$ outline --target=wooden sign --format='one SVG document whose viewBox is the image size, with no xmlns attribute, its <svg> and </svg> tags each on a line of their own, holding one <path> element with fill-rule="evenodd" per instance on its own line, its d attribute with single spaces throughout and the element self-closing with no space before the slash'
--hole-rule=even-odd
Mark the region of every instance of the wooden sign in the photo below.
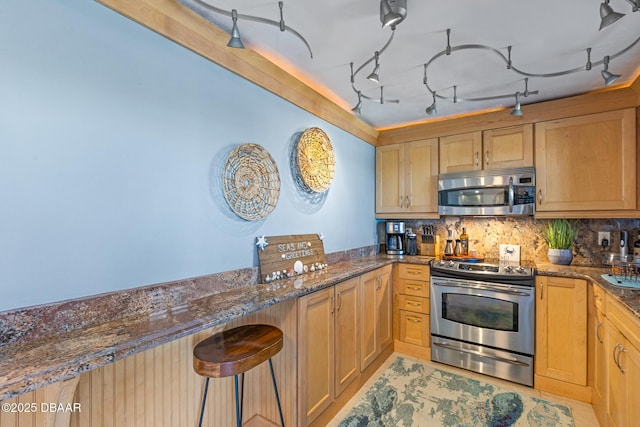
<svg viewBox="0 0 640 427">
<path fill-rule="evenodd" d="M 306 234 L 304 235 L 270 236 L 261 236 L 256 239 L 256 244 L 260 267 L 260 277 L 263 282 L 267 282 L 310 272 L 326 266 L 323 242 L 319 234 Z"/>
</svg>

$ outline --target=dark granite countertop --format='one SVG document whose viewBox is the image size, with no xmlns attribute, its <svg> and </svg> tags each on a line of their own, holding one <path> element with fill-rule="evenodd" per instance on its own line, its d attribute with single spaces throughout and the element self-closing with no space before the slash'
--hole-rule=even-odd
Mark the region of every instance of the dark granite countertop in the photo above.
<svg viewBox="0 0 640 427">
<path fill-rule="evenodd" d="M 547 263 L 537 263 L 537 271 L 539 275 L 563 277 L 582 278 L 596 283 L 608 291 L 608 296 L 614 297 L 632 312 L 636 317 L 640 318 L 640 289 L 635 289 L 616 286 L 603 279 L 601 275 L 610 273 L 610 268 L 605 266 L 598 267 L 580 266 L 563 266 Z"/>
<path fill-rule="evenodd" d="M 15 335 L 22 325 L 6 325 L 14 318 L 16 324 L 24 320 L 16 314 L 0 320 L 5 334 L 0 345 L 0 402 L 7 399 L 58 381 L 64 380 L 131 355 L 197 332 L 291 298 L 296 298 L 390 264 L 398 262 L 427 265 L 432 258 L 426 257 L 371 255 L 333 263 L 326 269 L 269 284 L 254 284 L 213 291 L 192 279 L 164 285 L 165 299 L 172 299 L 171 303 L 160 304 L 160 310 L 124 310 L 124 315 L 102 316 L 99 322 L 65 329 L 53 328 L 13 339 L 7 330 Z M 550 264 L 538 264 L 538 274 L 565 277 L 578 277 L 597 282 L 617 298 L 636 315 L 640 317 L 640 290 L 631 290 L 613 286 L 599 276 L 608 271 L 603 268 L 558 266 Z M 117 307 L 109 306 L 132 296 L 120 294 L 133 291 L 116 292 L 117 297 L 111 296 L 103 311 L 117 311 Z M 185 298 L 186 291 L 174 292 L 172 287 L 186 287 L 193 297 Z M 91 304 L 92 298 L 80 302 L 85 309 Z M 68 319 L 71 314 L 65 314 L 61 319 Z M 247 279 L 243 275 L 237 279 Z"/>
<path fill-rule="evenodd" d="M 85 372 L 148 349 L 200 331 L 288 299 L 301 296 L 395 262 L 403 257 L 381 255 L 364 257 L 329 265 L 326 269 L 269 284 L 255 284 L 233 288 L 186 300 L 181 296 L 180 304 L 162 303 L 166 309 L 138 314 L 138 310 L 132 309 L 129 314 L 86 326 L 60 332 L 61 328 L 51 327 L 51 333 L 34 333 L 21 339 L 4 338 L 0 347 L 0 401 L 5 400 L 52 383 L 74 377 Z M 90 304 L 91 298 L 75 305 L 83 308 Z M 106 304 L 120 304 L 123 298 L 114 298 Z M 14 315 L 16 324 L 25 320 Z M 425 263 L 429 261 L 415 259 L 414 262 Z M 176 282 L 175 286 L 182 286 L 182 282 Z M 112 306 L 104 310 L 115 310 Z M 123 295 L 129 291 L 120 291 Z"/>
</svg>

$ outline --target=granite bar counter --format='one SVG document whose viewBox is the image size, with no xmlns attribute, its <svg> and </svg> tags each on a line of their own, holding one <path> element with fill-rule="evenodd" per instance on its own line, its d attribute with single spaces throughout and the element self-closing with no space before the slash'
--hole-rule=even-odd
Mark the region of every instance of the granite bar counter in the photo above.
<svg viewBox="0 0 640 427">
<path fill-rule="evenodd" d="M 268 284 L 257 283 L 258 272 L 256 267 L 203 277 L 143 287 L 84 298 L 0 313 L 0 402 L 38 388 L 61 381 L 143 351 L 220 324 L 291 298 L 295 298 L 338 283 L 392 263 L 429 264 L 430 257 L 393 256 L 369 254 L 361 256 L 347 255 L 326 258 L 330 265 L 323 270 Z M 640 317 L 640 291 L 615 287 L 600 277 L 609 270 L 601 268 L 537 264 L 538 275 L 584 278 L 598 283 L 616 297 L 636 315 Z"/>
<path fill-rule="evenodd" d="M 298 297 L 343 281 L 397 261 L 399 256 L 369 255 L 345 260 L 338 257 L 325 269 L 268 284 L 257 283 L 258 273 L 256 268 L 138 288 L 46 305 L 15 310 L 0 313 L 0 402 L 52 383 L 75 377 L 80 374 L 148 349 L 223 323 L 288 299 Z"/>
</svg>

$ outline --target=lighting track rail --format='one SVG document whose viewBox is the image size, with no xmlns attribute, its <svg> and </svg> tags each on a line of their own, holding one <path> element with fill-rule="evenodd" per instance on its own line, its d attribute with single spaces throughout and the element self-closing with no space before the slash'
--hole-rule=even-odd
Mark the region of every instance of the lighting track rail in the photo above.
<svg viewBox="0 0 640 427">
<path fill-rule="evenodd" d="M 278 2 L 280 17 L 279 21 L 269 19 L 255 16 L 237 13 L 236 9 L 229 11 L 213 6 L 200 0 L 180 0 L 180 2 L 191 8 L 198 13 L 201 12 L 192 6 L 194 2 L 208 11 L 231 17 L 233 22 L 232 32 L 232 36 L 227 46 L 237 48 L 243 48 L 237 24 L 238 19 L 246 20 L 274 26 L 279 28 L 281 32 L 288 31 L 303 42 L 309 52 L 311 58 L 313 58 L 313 53 L 309 44 L 305 38 L 297 31 L 291 27 L 285 24 L 283 13 L 283 1 Z"/>
<path fill-rule="evenodd" d="M 569 69 L 546 73 L 537 73 L 529 72 L 514 66 L 511 59 L 512 46 L 507 47 L 507 57 L 499 50 L 490 46 L 479 44 L 468 44 L 452 46 L 450 42 L 451 29 L 446 29 L 447 43 L 445 49 L 437 53 L 424 64 L 424 70 L 423 83 L 431 95 L 433 100 L 432 104 L 426 108 L 427 115 L 432 116 L 437 114 L 437 99 L 455 103 L 500 100 L 504 99 L 515 98 L 514 110 L 510 114 L 518 116 L 522 116 L 520 98 L 539 94 L 537 90 L 531 92 L 528 88 L 528 78 L 554 78 L 584 71 L 589 71 L 595 66 L 603 66 L 601 74 L 607 87 L 621 76 L 610 72 L 608 68 L 611 60 L 621 56 L 637 45 L 640 41 L 640 36 L 626 47 L 595 62 L 591 62 L 591 48 L 587 48 L 587 61 L 585 65 Z M 428 70 L 431 65 L 440 58 L 465 50 L 481 50 L 491 52 L 504 61 L 507 69 L 524 77 L 525 89 L 514 93 L 507 93 L 477 97 L 458 97 L 456 84 L 437 91 L 428 84 Z M 358 98 L 358 102 L 352 110 L 357 114 L 361 114 L 362 99 L 381 103 L 388 102 L 399 103 L 399 100 L 385 100 L 383 96 L 383 86 L 380 86 L 380 98 L 365 95 L 357 87 L 355 83 L 355 76 L 365 67 L 375 60 L 375 69 L 366 79 L 379 83 L 379 60 L 382 53 L 387 50 L 394 38 L 395 28 L 406 16 L 406 0 L 380 0 L 380 19 L 383 23 L 383 27 L 390 26 L 392 31 L 391 35 L 387 43 L 370 58 L 354 71 L 354 65 L 351 61 L 351 85 Z M 599 29 L 601 30 L 622 18 L 625 14 L 614 12 L 609 4 L 609 0 L 604 0 L 600 7 L 601 24 Z M 633 12 L 640 10 L 640 0 L 626 0 L 632 7 Z M 453 89 L 453 96 L 443 96 L 441 92 Z M 391 15 L 401 19 L 390 20 Z"/>
</svg>

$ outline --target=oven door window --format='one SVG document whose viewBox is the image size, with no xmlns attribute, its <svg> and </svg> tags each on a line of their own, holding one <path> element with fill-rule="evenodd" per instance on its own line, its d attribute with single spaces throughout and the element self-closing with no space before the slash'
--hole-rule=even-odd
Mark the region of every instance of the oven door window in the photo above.
<svg viewBox="0 0 640 427">
<path fill-rule="evenodd" d="M 504 331 L 518 332 L 518 303 L 494 298 L 453 293 L 444 293 L 442 296 L 442 315 L 444 319 L 466 325 Z"/>
<path fill-rule="evenodd" d="M 507 198 L 507 189 L 504 187 L 494 187 L 492 188 L 472 188 L 448 190 L 444 190 L 440 191 L 440 205 L 456 207 L 491 206 L 505 206 Z"/>
</svg>

